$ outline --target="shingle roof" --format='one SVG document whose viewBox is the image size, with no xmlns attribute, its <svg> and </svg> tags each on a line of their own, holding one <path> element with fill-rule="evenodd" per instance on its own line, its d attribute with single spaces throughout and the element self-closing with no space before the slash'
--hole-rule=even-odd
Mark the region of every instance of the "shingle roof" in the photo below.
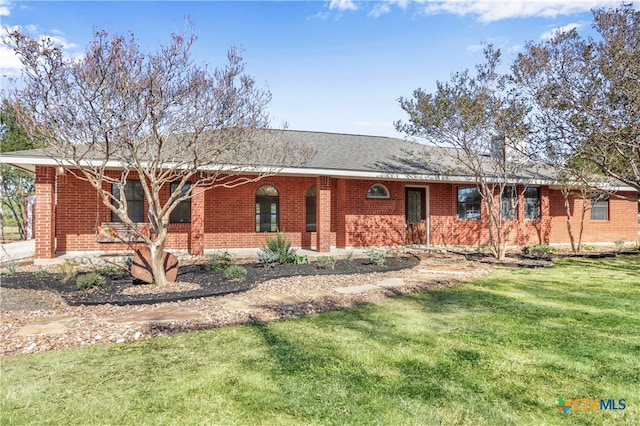
<svg viewBox="0 0 640 426">
<path fill-rule="evenodd" d="M 291 130 L 286 130 L 282 135 L 295 144 L 307 146 L 314 150 L 315 154 L 304 166 L 288 169 L 287 173 L 311 174 L 315 173 L 336 176 L 384 176 L 400 178 L 411 178 L 448 181 L 473 180 L 473 176 L 457 165 L 451 155 L 446 155 L 451 148 L 441 148 L 389 137 L 329 133 Z M 38 149 L 34 150 L 10 152 L 1 154 L 0 162 L 13 165 L 33 171 L 35 164 L 55 165 L 63 159 L 55 157 L 55 151 L 48 149 Z M 525 179 L 538 179 L 549 180 L 549 174 L 542 174 L 538 170 L 519 177 Z"/>
</svg>

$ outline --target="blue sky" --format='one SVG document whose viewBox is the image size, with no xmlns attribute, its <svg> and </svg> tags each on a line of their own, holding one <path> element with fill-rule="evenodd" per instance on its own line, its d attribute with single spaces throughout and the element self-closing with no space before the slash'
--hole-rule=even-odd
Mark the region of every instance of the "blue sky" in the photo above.
<svg viewBox="0 0 640 426">
<path fill-rule="evenodd" d="M 436 81 L 448 80 L 451 73 L 473 67 L 483 59 L 481 43 L 488 42 L 501 49 L 506 62 L 510 62 L 527 40 L 539 41 L 558 29 L 577 27 L 582 34 L 591 32 L 592 8 L 620 5 L 620 1 L 598 0 L 494 0 L 286 1 L 197 1 L 193 2 L 161 1 L 122 2 L 108 1 L 22 1 L 0 0 L 0 20 L 4 29 L 17 27 L 33 36 L 49 35 L 62 44 L 69 56 L 78 56 L 89 43 L 94 30 L 103 29 L 110 33 L 133 31 L 144 48 L 151 50 L 168 41 L 170 32 L 185 30 L 185 15 L 193 21 L 198 37 L 194 50 L 195 61 L 215 65 L 223 64 L 227 49 L 234 45 L 243 49 L 248 73 L 272 92 L 273 99 L 269 106 L 273 127 L 280 127 L 286 122 L 289 129 L 401 137 L 394 129 L 393 122 L 407 118 L 398 105 L 398 97 L 410 97 L 414 89 L 434 90 Z M 4 90 L 8 85 L 8 77 L 19 75 L 18 62 L 11 50 L 0 46 L 0 83 Z"/>
</svg>

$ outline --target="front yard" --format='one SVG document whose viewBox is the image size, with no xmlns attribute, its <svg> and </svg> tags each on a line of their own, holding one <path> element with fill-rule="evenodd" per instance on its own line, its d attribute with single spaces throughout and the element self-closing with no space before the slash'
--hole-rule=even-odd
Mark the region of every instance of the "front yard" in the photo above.
<svg viewBox="0 0 640 426">
<path fill-rule="evenodd" d="M 560 260 L 555 268 L 535 269 L 500 268 L 485 278 L 447 288 L 407 295 L 374 304 L 283 321 L 252 324 L 170 336 L 129 343 L 1 358 L 0 389 L 2 424 L 222 424 L 226 425 L 355 424 L 636 424 L 640 414 L 640 255 L 613 258 Z M 555 407 L 560 398 L 610 400 L 624 400 L 625 410 L 569 410 L 566 415 Z"/>
</svg>

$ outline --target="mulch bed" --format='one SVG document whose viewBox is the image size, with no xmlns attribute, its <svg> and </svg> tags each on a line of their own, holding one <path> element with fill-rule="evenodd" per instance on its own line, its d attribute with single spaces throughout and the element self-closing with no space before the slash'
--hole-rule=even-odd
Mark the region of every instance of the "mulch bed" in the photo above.
<svg viewBox="0 0 640 426">
<path fill-rule="evenodd" d="M 316 262 L 300 265 L 286 264 L 270 267 L 255 263 L 243 264 L 247 271 L 246 277 L 236 281 L 229 281 L 224 278 L 224 271 L 211 271 L 201 264 L 187 265 L 179 267 L 178 282 L 199 284 L 198 288 L 185 291 L 175 291 L 135 294 L 125 294 L 126 290 L 136 286 L 154 286 L 136 280 L 124 272 L 105 272 L 106 281 L 105 285 L 88 289 L 78 289 L 75 276 L 65 282 L 60 273 L 22 272 L 3 276 L 0 286 L 5 288 L 20 289 L 47 290 L 56 294 L 65 303 L 72 306 L 81 305 L 97 305 L 101 304 L 130 305 L 177 301 L 242 292 L 255 287 L 258 283 L 274 279 L 296 276 L 334 275 L 341 274 L 362 274 L 393 271 L 415 267 L 421 259 L 410 256 L 389 257 L 382 266 L 371 263 L 366 259 L 337 259 L 333 269 L 319 269 Z"/>
</svg>

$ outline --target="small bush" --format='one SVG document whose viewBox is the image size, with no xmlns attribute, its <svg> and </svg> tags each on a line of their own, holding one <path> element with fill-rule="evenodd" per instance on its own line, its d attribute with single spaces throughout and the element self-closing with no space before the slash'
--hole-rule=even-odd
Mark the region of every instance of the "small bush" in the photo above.
<svg viewBox="0 0 640 426">
<path fill-rule="evenodd" d="M 228 251 L 224 251 L 224 252 L 214 255 L 209 264 L 207 264 L 207 269 L 214 271 L 222 270 L 229 268 L 232 264 L 232 255 Z"/>
<path fill-rule="evenodd" d="M 369 262 L 379 266 L 385 265 L 384 264 L 386 260 L 386 252 L 383 250 L 373 249 L 371 249 L 367 251 Z"/>
<path fill-rule="evenodd" d="M 77 287 L 80 289 L 89 289 L 97 286 L 101 286 L 105 284 L 106 280 L 104 276 L 97 272 L 93 271 L 78 276 L 76 282 Z"/>
<path fill-rule="evenodd" d="M 36 278 L 41 279 L 48 278 L 50 273 L 44 270 L 39 270 L 41 271 L 37 271 L 34 275 Z"/>
<path fill-rule="evenodd" d="M 582 244 L 580 247 L 582 251 L 590 252 L 595 250 L 595 246 L 590 244 Z"/>
<path fill-rule="evenodd" d="M 60 272 L 61 276 L 63 282 L 66 282 L 75 276 L 77 272 L 77 267 L 72 261 L 67 260 L 63 263 L 58 265 L 58 271 Z"/>
<path fill-rule="evenodd" d="M 274 266 L 279 260 L 279 254 L 270 250 L 265 248 L 259 250 L 257 255 L 257 259 L 259 263 L 265 266 Z"/>
<path fill-rule="evenodd" d="M 295 249 L 291 248 L 291 243 L 282 232 L 277 232 L 276 236 L 272 238 L 267 236 L 265 245 L 258 253 L 258 262 L 272 266 L 276 263 L 282 264 L 287 263 L 295 263 L 303 256 L 297 256 Z"/>
<path fill-rule="evenodd" d="M 352 250 L 348 250 L 345 257 L 347 261 L 352 262 L 354 258 L 354 251 Z"/>
<path fill-rule="evenodd" d="M 301 255 L 294 255 L 292 258 L 292 263 L 297 264 L 308 264 L 309 262 L 308 257 L 305 255 L 299 256 Z"/>
<path fill-rule="evenodd" d="M 118 267 L 114 265 L 108 265 L 101 268 L 96 271 L 97 272 L 104 275 L 109 274 L 115 274 L 119 273 L 121 269 Z"/>
<path fill-rule="evenodd" d="M 334 269 L 336 260 L 331 256 L 319 256 L 317 260 L 316 267 L 319 269 Z"/>
<path fill-rule="evenodd" d="M 555 249 L 546 244 L 536 244 L 538 245 L 527 246 L 523 247 L 522 251 L 524 254 L 541 258 L 547 258 L 556 253 Z"/>
<path fill-rule="evenodd" d="M 238 280 L 246 276 L 247 272 L 246 268 L 242 266 L 238 265 L 233 265 L 233 264 L 228 266 L 225 270 L 224 274 L 224 278 L 227 280 Z"/>
<path fill-rule="evenodd" d="M 640 241 L 636 243 L 632 248 L 634 251 L 640 251 Z"/>
<path fill-rule="evenodd" d="M 12 275 L 16 273 L 18 269 L 18 263 L 14 262 L 11 262 L 6 268 L 6 272 L 8 275 Z"/>
<path fill-rule="evenodd" d="M 624 249 L 625 243 L 624 239 L 619 239 L 615 241 L 614 242 L 614 243 L 618 252 L 622 252 Z"/>
</svg>

